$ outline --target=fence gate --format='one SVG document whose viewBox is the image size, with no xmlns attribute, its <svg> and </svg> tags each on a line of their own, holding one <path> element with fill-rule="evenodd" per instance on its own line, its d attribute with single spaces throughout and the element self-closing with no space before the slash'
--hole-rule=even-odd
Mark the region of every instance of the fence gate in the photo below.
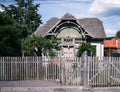
<svg viewBox="0 0 120 92">
<path fill-rule="evenodd" d="M 89 57 L 87 66 L 88 68 L 88 85 L 96 87 L 105 86 L 103 87 L 107 86 L 105 87 L 112 86 L 120 86 L 120 62 L 119 58 L 113 57 L 108 57 L 102 58 L 102 60 L 97 59 L 99 58 L 93 57 L 95 58 L 90 58 Z"/>
<path fill-rule="evenodd" d="M 62 60 L 61 69 L 61 80 L 63 84 L 68 85 L 82 85 L 87 84 L 87 68 L 86 64 L 87 64 L 84 60 L 83 58 L 76 58 L 72 59 L 64 58 L 64 60 Z"/>
</svg>

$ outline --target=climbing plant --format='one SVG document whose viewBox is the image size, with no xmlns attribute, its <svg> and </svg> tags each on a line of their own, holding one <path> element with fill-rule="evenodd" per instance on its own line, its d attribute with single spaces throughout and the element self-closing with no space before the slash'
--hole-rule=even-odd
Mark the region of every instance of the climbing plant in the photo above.
<svg viewBox="0 0 120 92">
<path fill-rule="evenodd" d="M 94 56 L 95 56 L 96 52 L 96 48 L 89 43 L 84 43 L 86 42 L 83 43 L 80 45 L 79 46 L 77 54 L 77 57 L 81 57 L 82 54 L 86 51 L 91 51 Z"/>
</svg>

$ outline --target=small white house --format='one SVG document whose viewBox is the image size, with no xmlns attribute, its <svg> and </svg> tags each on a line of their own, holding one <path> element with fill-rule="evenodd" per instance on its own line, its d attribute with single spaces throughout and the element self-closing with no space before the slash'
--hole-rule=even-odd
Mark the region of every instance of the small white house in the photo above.
<svg viewBox="0 0 120 92">
<path fill-rule="evenodd" d="M 83 18 L 79 19 L 75 18 L 72 14 L 68 13 L 66 13 L 63 17 L 59 18 L 55 17 L 53 17 L 50 19 L 36 31 L 35 32 L 36 35 L 40 35 L 45 37 L 54 36 L 58 39 L 57 40 L 60 44 L 61 48 L 60 55 L 64 55 L 64 57 L 75 57 L 78 50 L 78 48 L 82 41 L 83 42 L 89 42 L 96 47 L 96 56 L 100 57 L 104 56 L 103 37 L 104 38 L 106 37 L 102 22 L 102 21 L 98 20 L 100 19 L 94 18 Z"/>
</svg>

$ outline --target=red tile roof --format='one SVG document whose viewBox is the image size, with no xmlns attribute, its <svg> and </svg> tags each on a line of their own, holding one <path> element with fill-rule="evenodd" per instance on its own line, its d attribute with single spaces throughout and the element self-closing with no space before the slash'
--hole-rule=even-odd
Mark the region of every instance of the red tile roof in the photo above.
<svg viewBox="0 0 120 92">
<path fill-rule="evenodd" d="M 118 48 L 120 48 L 120 37 L 118 40 Z"/>
<path fill-rule="evenodd" d="M 110 40 L 104 40 L 104 48 L 120 48 L 120 38 L 113 38 Z"/>
</svg>

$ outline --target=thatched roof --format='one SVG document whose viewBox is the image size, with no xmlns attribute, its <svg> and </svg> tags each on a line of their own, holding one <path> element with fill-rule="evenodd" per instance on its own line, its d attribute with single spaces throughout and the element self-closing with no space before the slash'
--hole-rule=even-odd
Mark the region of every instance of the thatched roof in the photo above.
<svg viewBox="0 0 120 92">
<path fill-rule="evenodd" d="M 45 24 L 39 28 L 38 28 L 36 32 L 35 30 L 35 34 L 43 36 L 52 28 L 54 27 L 59 20 L 57 17 L 53 17 L 47 21 L 46 24 Z"/>
<path fill-rule="evenodd" d="M 85 18 L 83 19 L 79 19 L 78 21 L 80 26 L 81 25 L 83 27 L 86 32 L 94 38 L 105 38 L 106 37 L 104 29 L 102 23 L 103 22 L 96 18 Z"/>
<path fill-rule="evenodd" d="M 76 19 L 72 14 L 68 13 L 67 13 L 62 17 L 60 18 L 63 20 L 76 20 Z"/>
<path fill-rule="evenodd" d="M 76 21 L 77 24 L 78 22 L 79 26 L 81 26 L 91 37 L 96 38 L 105 38 L 106 37 L 104 29 L 102 23 L 103 22 L 96 18 L 88 18 L 76 19 L 72 14 L 68 13 L 66 13 L 63 17 L 59 18 L 54 17 L 50 19 L 45 23 L 47 24 L 45 24 L 39 28 L 38 28 L 36 32 L 35 30 L 35 34 L 44 36 L 44 35 L 48 33 L 61 22 L 63 21 L 61 20 L 67 20 L 71 21 L 72 20 Z"/>
</svg>

